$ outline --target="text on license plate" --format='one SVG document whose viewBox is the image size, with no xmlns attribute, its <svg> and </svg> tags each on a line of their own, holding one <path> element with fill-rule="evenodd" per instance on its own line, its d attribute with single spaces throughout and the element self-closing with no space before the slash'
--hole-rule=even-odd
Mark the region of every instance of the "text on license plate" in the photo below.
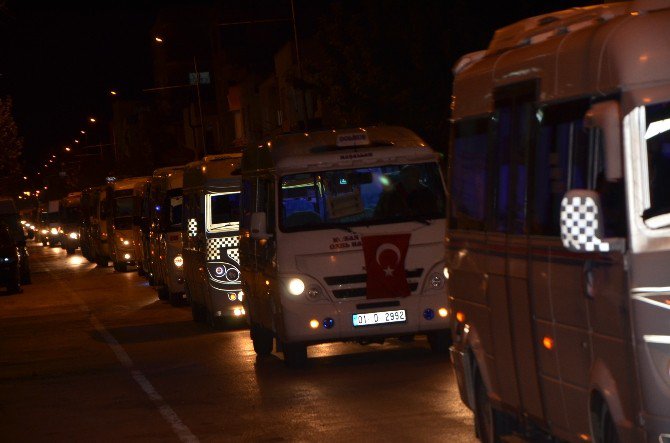
<svg viewBox="0 0 670 443">
<path fill-rule="evenodd" d="M 353 327 L 380 324 L 402 322 L 406 321 L 406 314 L 405 310 L 396 310 L 392 311 L 353 314 Z"/>
</svg>

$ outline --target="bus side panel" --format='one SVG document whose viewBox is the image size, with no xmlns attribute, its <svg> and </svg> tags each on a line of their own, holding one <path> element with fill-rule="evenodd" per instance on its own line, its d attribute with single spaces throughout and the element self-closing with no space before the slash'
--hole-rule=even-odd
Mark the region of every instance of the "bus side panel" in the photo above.
<svg viewBox="0 0 670 443">
<path fill-rule="evenodd" d="M 510 316 L 509 305 L 509 296 L 507 291 L 506 254 L 492 251 L 487 258 L 488 279 L 489 283 L 487 297 L 490 308 L 491 342 L 489 349 L 495 360 L 495 372 L 496 376 L 491 379 L 496 383 L 492 386 L 493 392 L 500 396 L 503 403 L 516 408 L 520 407 L 517 382 L 515 356 L 513 349 L 512 338 L 509 321 Z M 496 239 L 491 238 L 488 244 L 494 247 L 494 241 L 498 249 L 506 244 L 500 240 L 501 235 L 496 235 Z"/>
</svg>

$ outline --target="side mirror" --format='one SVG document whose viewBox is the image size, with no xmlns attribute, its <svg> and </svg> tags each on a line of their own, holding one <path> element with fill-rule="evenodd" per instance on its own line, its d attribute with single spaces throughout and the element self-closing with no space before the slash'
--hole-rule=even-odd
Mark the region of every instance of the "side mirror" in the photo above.
<svg viewBox="0 0 670 443">
<path fill-rule="evenodd" d="M 271 237 L 271 234 L 267 233 L 267 218 L 265 212 L 255 212 L 251 214 L 250 227 L 251 238 L 256 239 L 267 239 Z"/>
<path fill-rule="evenodd" d="M 624 239 L 607 239 L 603 238 L 603 225 L 600 197 L 596 191 L 574 189 L 567 192 L 561 202 L 560 223 L 561 239 L 564 247 L 573 252 L 595 252 L 624 251 Z"/>
<path fill-rule="evenodd" d="M 605 153 L 605 175 L 607 180 L 613 182 L 623 178 L 622 144 L 621 139 L 620 120 L 620 110 L 618 102 L 611 100 L 594 104 L 587 112 L 584 119 L 585 127 L 593 127 L 600 128 L 602 132 L 604 140 L 603 144 Z"/>
</svg>

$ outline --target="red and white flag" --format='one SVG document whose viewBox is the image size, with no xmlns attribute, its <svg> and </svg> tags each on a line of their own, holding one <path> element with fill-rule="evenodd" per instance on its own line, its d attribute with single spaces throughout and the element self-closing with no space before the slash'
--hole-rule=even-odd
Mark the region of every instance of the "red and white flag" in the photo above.
<svg viewBox="0 0 670 443">
<path fill-rule="evenodd" d="M 364 236 L 361 238 L 367 275 L 366 291 L 368 299 L 398 297 L 408 297 L 411 292 L 406 278 L 405 267 L 405 259 L 409 246 L 410 234 L 395 234 L 389 235 Z"/>
</svg>

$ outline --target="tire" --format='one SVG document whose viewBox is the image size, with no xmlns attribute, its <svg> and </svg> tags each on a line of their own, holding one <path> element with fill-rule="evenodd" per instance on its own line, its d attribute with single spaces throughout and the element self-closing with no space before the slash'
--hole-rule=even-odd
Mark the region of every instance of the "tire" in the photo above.
<svg viewBox="0 0 670 443">
<path fill-rule="evenodd" d="M 95 260 L 96 264 L 100 267 L 108 267 L 108 260 L 104 257 L 100 256 L 96 256 Z"/>
<path fill-rule="evenodd" d="M 258 356 L 266 356 L 271 354 L 273 347 L 274 341 L 273 332 L 257 324 L 253 324 L 250 328 L 250 334 L 253 344 L 254 350 Z"/>
<path fill-rule="evenodd" d="M 125 263 L 114 262 L 113 264 L 114 270 L 116 270 L 118 272 L 127 272 L 127 264 Z"/>
<path fill-rule="evenodd" d="M 214 316 L 212 312 L 208 309 L 204 308 L 205 310 L 205 316 L 208 323 L 212 329 L 217 330 L 224 330 L 228 329 L 228 322 L 223 316 L 219 317 Z"/>
<path fill-rule="evenodd" d="M 427 334 L 427 338 L 431 349 L 433 353 L 440 354 L 448 354 L 449 348 L 452 344 L 451 331 L 447 329 L 445 330 L 432 331 Z"/>
<path fill-rule="evenodd" d="M 607 443 L 619 443 L 620 441 L 616 427 L 613 419 L 606 404 L 603 404 L 601 409 L 600 420 L 600 427 L 601 429 L 600 434 L 601 440 L 598 442 Z"/>
<path fill-rule="evenodd" d="M 168 300 L 169 296 L 168 288 L 166 286 L 162 285 L 161 286 L 157 286 L 157 290 L 158 298 L 161 300 Z"/>
<path fill-rule="evenodd" d="M 503 440 L 500 437 L 514 434 L 516 427 L 516 423 L 511 417 L 504 413 L 496 410 L 491 405 L 486 388 L 478 370 L 475 377 L 475 425 L 477 437 L 484 443 L 499 443 Z"/>
<path fill-rule="evenodd" d="M 169 300 L 171 305 L 175 307 L 180 307 L 183 303 L 183 297 L 182 293 L 176 292 L 174 293 L 169 293 Z"/>
<path fill-rule="evenodd" d="M 21 281 L 20 272 L 18 268 L 11 274 L 7 283 L 7 292 L 10 294 L 14 294 L 21 293 Z"/>
<path fill-rule="evenodd" d="M 75 253 L 75 248 L 68 247 L 67 249 L 66 247 L 66 251 L 68 255 L 71 255 Z"/>
<path fill-rule="evenodd" d="M 201 307 L 195 302 L 191 299 L 190 302 L 191 309 L 193 321 L 197 323 L 204 323 L 206 319 L 206 316 Z"/>
<path fill-rule="evenodd" d="M 282 347 L 283 351 L 285 365 L 290 368 L 301 368 L 305 366 L 307 362 L 307 346 L 303 344 L 296 343 L 292 343 L 288 344 L 284 343 Z"/>
<path fill-rule="evenodd" d="M 475 418 L 475 425 L 476 435 L 482 443 L 495 443 L 497 439 L 495 435 L 493 416 L 493 411 L 487 391 L 479 372 L 477 371 L 474 382 L 475 384 L 475 408 L 474 412 Z"/>
</svg>

